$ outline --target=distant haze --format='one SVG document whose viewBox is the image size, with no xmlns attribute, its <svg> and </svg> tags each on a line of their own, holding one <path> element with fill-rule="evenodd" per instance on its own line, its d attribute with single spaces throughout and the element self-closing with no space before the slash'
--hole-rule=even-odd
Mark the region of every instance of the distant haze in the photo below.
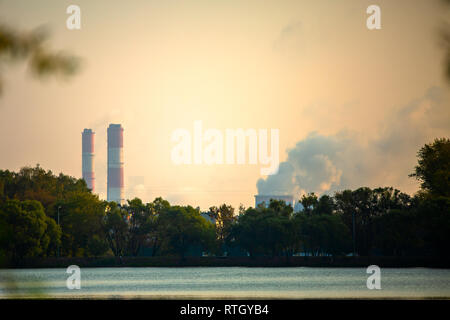
<svg viewBox="0 0 450 320">
<path fill-rule="evenodd" d="M 30 30 L 44 24 L 50 32 L 49 42 L 54 49 L 64 49 L 82 58 L 82 71 L 69 81 L 54 80 L 35 81 L 20 62 L 0 71 L 5 86 L 0 101 L 0 168 L 14 170 L 39 163 L 45 169 L 81 177 L 81 133 L 85 127 L 95 131 L 95 185 L 100 197 L 106 198 L 107 151 L 106 132 L 109 123 L 121 123 L 124 129 L 124 154 L 125 198 L 139 197 L 148 202 L 161 195 L 173 203 L 199 205 L 203 209 L 223 203 L 253 206 L 255 194 L 300 194 L 305 192 L 330 193 L 344 188 L 392 186 L 412 194 L 418 190 L 418 183 L 407 177 L 416 163 L 416 153 L 423 144 L 436 138 L 450 135 L 450 91 L 444 76 L 444 53 L 439 44 L 439 30 L 450 15 L 440 1 L 416 0 L 376 1 L 381 8 L 382 30 L 366 29 L 366 9 L 373 1 L 358 0 L 280 1 L 214 1 L 136 0 L 132 1 L 76 0 L 81 9 L 81 30 L 67 30 L 65 10 L 73 1 L 51 1 L 5 0 L 0 2 L 0 22 L 21 30 Z M 260 175 L 260 165 L 175 165 L 171 160 L 171 133 L 178 128 L 193 130 L 194 120 L 202 120 L 204 127 L 222 130 L 229 128 L 280 129 L 280 170 L 278 175 L 266 177 Z"/>
</svg>

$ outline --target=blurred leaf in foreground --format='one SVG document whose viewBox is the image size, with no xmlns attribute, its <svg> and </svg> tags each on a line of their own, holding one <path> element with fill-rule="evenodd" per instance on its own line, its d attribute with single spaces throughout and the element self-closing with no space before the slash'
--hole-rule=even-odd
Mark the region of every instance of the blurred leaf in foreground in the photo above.
<svg viewBox="0 0 450 320">
<path fill-rule="evenodd" d="M 78 71 L 80 64 L 80 59 L 67 53 L 60 51 L 52 51 L 48 46 L 47 41 L 47 33 L 41 27 L 29 32 L 19 32 L 7 26 L 0 24 L 0 95 L 2 94 L 3 84 L 1 74 L 4 68 L 4 65 L 13 63 L 17 61 L 26 61 L 32 73 L 40 77 L 51 75 L 71 76 Z"/>
</svg>

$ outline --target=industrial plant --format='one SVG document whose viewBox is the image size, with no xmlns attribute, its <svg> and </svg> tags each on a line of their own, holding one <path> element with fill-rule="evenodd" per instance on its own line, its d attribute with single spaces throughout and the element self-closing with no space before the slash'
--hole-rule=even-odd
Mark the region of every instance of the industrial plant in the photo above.
<svg viewBox="0 0 450 320">
<path fill-rule="evenodd" d="M 303 205 L 297 200 L 299 199 L 295 199 L 293 195 L 255 195 L 255 209 L 259 206 L 263 206 L 267 208 L 270 204 L 270 200 L 281 200 L 285 202 L 285 203 L 293 208 L 294 212 L 297 212 L 303 210 Z"/>
<path fill-rule="evenodd" d="M 113 201 L 121 205 L 125 203 L 124 186 L 124 164 L 123 141 L 123 127 L 119 124 L 110 124 L 107 130 L 107 201 Z M 82 133 L 82 178 L 86 181 L 87 187 L 94 192 L 95 188 L 94 155 L 94 141 L 95 133 L 90 129 L 85 129 Z M 302 205 L 296 202 L 293 195 L 255 195 L 255 209 L 259 206 L 268 207 L 270 200 L 281 200 L 291 207 L 295 210 L 300 210 Z"/>
<path fill-rule="evenodd" d="M 123 144 L 123 127 L 119 124 L 110 124 L 107 130 L 107 201 L 113 201 L 119 204 L 123 204 L 125 200 L 124 191 L 124 167 Z M 82 178 L 86 181 L 87 187 L 94 192 L 95 188 L 94 157 L 94 137 L 95 133 L 90 129 L 85 129 L 82 133 Z"/>
<path fill-rule="evenodd" d="M 108 166 L 107 183 L 107 201 L 113 201 L 119 204 L 123 204 L 125 200 L 124 193 L 124 168 L 123 145 L 123 129 L 120 124 L 110 124 L 107 131 L 108 153 L 107 162 Z"/>
<path fill-rule="evenodd" d="M 94 161 L 94 137 L 95 133 L 90 129 L 85 129 L 82 133 L 82 176 L 86 183 L 88 188 L 95 192 L 95 184 Z"/>
<path fill-rule="evenodd" d="M 290 206 L 294 207 L 294 197 L 291 195 L 255 195 L 255 208 L 256 208 L 261 205 L 265 207 L 268 207 L 270 200 L 280 200 L 285 201 L 286 204 Z"/>
</svg>

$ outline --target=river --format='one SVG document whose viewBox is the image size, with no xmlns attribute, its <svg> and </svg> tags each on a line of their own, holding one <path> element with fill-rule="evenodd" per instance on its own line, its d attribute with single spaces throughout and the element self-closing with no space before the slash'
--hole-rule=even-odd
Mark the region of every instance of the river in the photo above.
<svg viewBox="0 0 450 320">
<path fill-rule="evenodd" d="M 196 267 L 194 268 L 81 268 L 81 289 L 67 289 L 66 280 L 70 275 L 66 273 L 66 269 L 0 269 L 0 298 L 21 297 L 65 298 L 73 299 L 84 298 L 145 298 L 155 299 L 164 298 L 189 299 L 193 298 L 202 299 L 267 298 L 274 299 L 345 298 L 405 298 L 409 299 L 424 298 L 450 298 L 450 269 L 412 268 L 381 268 L 381 290 L 368 290 L 366 282 L 369 275 L 364 268 L 254 268 L 232 267 Z"/>
</svg>

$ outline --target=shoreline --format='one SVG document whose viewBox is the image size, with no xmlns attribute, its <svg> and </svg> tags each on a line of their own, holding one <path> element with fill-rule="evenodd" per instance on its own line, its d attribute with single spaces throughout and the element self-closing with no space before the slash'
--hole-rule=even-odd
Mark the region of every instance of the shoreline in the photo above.
<svg viewBox="0 0 450 320">
<path fill-rule="evenodd" d="M 213 300 L 227 300 L 231 301 L 238 300 L 270 301 L 275 300 L 282 301 L 286 300 L 299 301 L 335 300 L 336 301 L 358 301 L 387 300 L 396 301 L 398 300 L 409 301 L 432 300 L 437 301 L 450 300 L 450 296 L 376 296 L 354 297 L 350 296 L 344 297 L 335 297 L 331 296 L 327 297 L 314 297 L 265 296 L 213 296 L 179 295 L 129 295 L 112 294 L 110 295 L 104 295 L 68 296 L 59 296 L 55 295 L 39 296 L 28 295 L 20 296 L 0 296 L 0 301 L 23 300 L 23 301 L 30 300 L 79 301 L 87 301 L 96 300 L 100 301 L 121 300 L 139 300 L 148 301 L 155 300 L 155 301 L 170 300 L 186 301 L 187 300 L 200 301 L 204 300 L 208 301 Z"/>
<path fill-rule="evenodd" d="M 15 264 L 3 264 L 0 269 L 18 269 L 41 268 L 65 268 L 70 265 L 76 265 L 80 267 L 91 268 L 120 267 L 230 267 L 319 267 L 342 268 L 367 267 L 371 265 L 388 268 L 450 268 L 450 258 L 424 257 L 397 257 L 375 256 L 367 256 L 349 257 L 345 256 L 333 257 L 306 257 L 294 256 L 289 258 L 283 257 L 188 257 L 183 259 L 176 257 L 122 257 L 122 259 L 115 257 L 75 258 L 33 258 L 25 259 Z"/>
</svg>

